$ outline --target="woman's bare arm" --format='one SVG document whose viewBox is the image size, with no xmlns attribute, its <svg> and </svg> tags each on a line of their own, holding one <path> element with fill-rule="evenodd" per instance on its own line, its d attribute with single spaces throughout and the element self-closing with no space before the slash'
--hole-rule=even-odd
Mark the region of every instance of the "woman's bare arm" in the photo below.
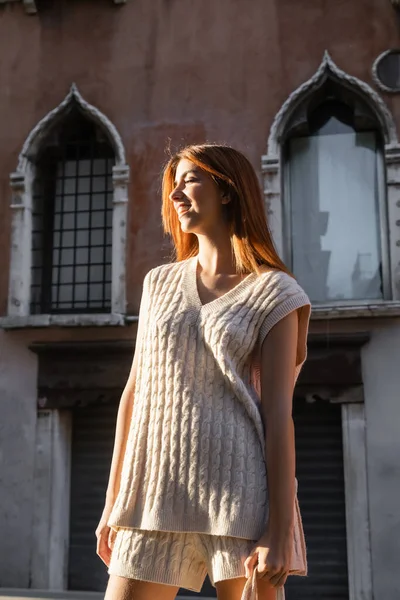
<svg viewBox="0 0 400 600">
<path fill-rule="evenodd" d="M 279 321 L 267 335 L 261 349 L 261 411 L 265 427 L 266 445 L 266 459 L 268 479 L 269 499 L 269 524 L 268 529 L 270 533 L 286 531 L 291 532 L 293 527 L 295 487 L 295 459 L 294 426 L 292 416 L 292 404 L 298 332 L 298 316 L 296 310 Z"/>
<path fill-rule="evenodd" d="M 134 398 L 134 393 L 136 380 L 139 349 L 143 335 L 143 324 L 141 319 L 139 318 L 138 328 L 134 355 L 132 364 L 126 385 L 121 396 L 117 417 L 114 445 L 112 459 L 109 478 L 106 495 L 106 505 L 113 505 L 119 490 L 122 468 L 132 415 Z"/>
<path fill-rule="evenodd" d="M 129 376 L 121 397 L 118 410 L 114 443 L 112 459 L 109 478 L 106 495 L 106 504 L 114 504 L 119 489 L 123 460 L 125 452 L 129 429 L 133 408 L 134 391 L 136 379 L 137 365 L 137 354 L 136 349 L 134 356 Z"/>
<path fill-rule="evenodd" d="M 132 415 L 139 351 L 143 335 L 142 329 L 143 329 L 142 317 L 140 315 L 139 319 L 135 350 L 131 368 L 126 384 L 121 397 L 117 417 L 115 438 L 109 478 L 104 509 L 95 533 L 97 538 L 97 543 L 96 552 L 106 565 L 109 566 L 111 555 L 116 533 L 116 531 L 111 529 L 108 525 L 108 520 L 113 508 L 119 489 L 122 469 Z M 139 314 L 142 315 L 142 308 Z"/>
<path fill-rule="evenodd" d="M 140 304 L 138 327 L 134 355 L 129 375 L 121 397 L 117 417 L 114 445 L 104 509 L 95 532 L 97 540 L 96 552 L 106 565 L 109 565 L 116 532 L 108 526 L 108 521 L 119 491 L 122 470 L 132 416 L 137 372 L 140 349 L 143 342 L 143 334 L 144 324 L 147 320 L 148 300 L 148 281 L 149 273 L 144 277 L 142 297 Z"/>
<path fill-rule="evenodd" d="M 259 576 L 267 578 L 272 586 L 277 587 L 284 585 L 290 569 L 290 564 L 293 547 L 295 486 L 295 460 L 294 427 L 292 416 L 292 399 L 295 377 L 298 330 L 298 312 L 292 312 L 277 323 L 267 335 L 262 345 L 261 352 L 261 412 L 265 427 L 266 445 L 266 458 L 269 496 L 269 517 L 266 530 L 245 562 L 246 577 L 248 577 L 257 564 Z"/>
</svg>

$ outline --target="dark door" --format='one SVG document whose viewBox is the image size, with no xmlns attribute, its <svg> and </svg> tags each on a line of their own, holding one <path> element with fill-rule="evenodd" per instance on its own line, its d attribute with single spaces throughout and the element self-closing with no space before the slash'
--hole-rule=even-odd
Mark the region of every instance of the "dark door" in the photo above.
<svg viewBox="0 0 400 600">
<path fill-rule="evenodd" d="M 96 544 L 95 531 L 103 509 L 113 448 L 118 400 L 113 403 L 105 404 L 95 404 L 85 407 L 78 407 L 73 410 L 73 421 L 71 475 L 70 541 L 68 588 L 72 590 L 105 592 L 108 576 L 106 568 L 95 552 Z M 206 581 L 200 596 L 212 597 L 215 589 Z M 182 590 L 182 595 L 192 595 L 186 590 Z"/>
<path fill-rule="evenodd" d="M 341 406 L 322 401 L 308 403 L 302 398 L 295 398 L 293 414 L 296 432 L 297 474 L 299 485 L 299 500 L 307 545 L 309 573 L 308 577 L 289 577 L 285 588 L 287 600 L 348 600 L 349 595 L 348 586 L 343 459 Z"/>
<path fill-rule="evenodd" d="M 108 577 L 106 567 L 96 554 L 96 545 L 95 530 L 100 519 L 104 504 L 113 447 L 117 408 L 117 402 L 106 404 L 95 404 L 73 410 L 72 454 L 71 461 L 71 487 L 69 567 L 68 587 L 70 590 L 93 591 L 104 592 Z"/>
</svg>

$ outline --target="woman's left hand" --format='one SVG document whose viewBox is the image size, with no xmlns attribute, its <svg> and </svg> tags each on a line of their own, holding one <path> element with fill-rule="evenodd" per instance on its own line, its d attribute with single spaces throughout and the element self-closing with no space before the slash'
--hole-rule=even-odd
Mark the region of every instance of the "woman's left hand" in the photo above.
<svg viewBox="0 0 400 600">
<path fill-rule="evenodd" d="M 260 577 L 268 579 L 273 587 L 280 587 L 285 584 L 290 568 L 290 564 L 293 546 L 293 532 L 289 530 L 286 534 L 270 532 L 263 535 L 257 543 L 244 563 L 246 576 L 247 578 L 251 576 L 254 568 L 257 568 Z"/>
</svg>

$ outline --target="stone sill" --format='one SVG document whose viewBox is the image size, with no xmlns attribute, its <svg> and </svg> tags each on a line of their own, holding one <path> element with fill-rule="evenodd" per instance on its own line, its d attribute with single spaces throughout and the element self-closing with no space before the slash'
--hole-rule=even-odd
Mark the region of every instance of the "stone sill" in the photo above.
<svg viewBox="0 0 400 600">
<path fill-rule="evenodd" d="M 311 320 L 340 319 L 362 318 L 369 317 L 379 318 L 390 317 L 400 317 L 400 301 L 384 301 L 377 303 L 339 304 L 316 304 L 312 306 Z"/>
<path fill-rule="evenodd" d="M 22 3 L 24 7 L 27 14 L 34 15 L 38 12 L 35 0 L 22 0 Z M 0 0 L 0 5 L 19 1 L 21 0 Z M 128 1 L 126 0 L 113 0 L 114 4 L 124 4 Z"/>
<path fill-rule="evenodd" d="M 8 330 L 59 327 L 121 327 L 137 323 L 138 316 L 112 313 L 108 314 L 45 315 L 10 316 L 0 317 L 0 329 Z M 313 305 L 311 317 L 312 321 L 331 319 L 349 319 L 371 317 L 369 318 L 400 317 L 400 301 L 394 301 L 371 304 L 343 305 Z"/>
<path fill-rule="evenodd" d="M 110 313 L 108 314 L 77 314 L 55 315 L 48 314 L 42 315 L 10 316 L 0 317 L 0 329 L 9 330 L 38 328 L 61 327 L 122 327 L 137 321 L 138 317 L 131 316 L 127 318 L 124 314 Z"/>
</svg>

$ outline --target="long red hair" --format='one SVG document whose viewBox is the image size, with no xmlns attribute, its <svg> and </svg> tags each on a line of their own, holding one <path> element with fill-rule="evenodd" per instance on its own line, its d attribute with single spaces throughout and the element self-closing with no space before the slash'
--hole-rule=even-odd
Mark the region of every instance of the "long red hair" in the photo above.
<svg viewBox="0 0 400 600">
<path fill-rule="evenodd" d="M 224 194 L 229 194 L 230 202 L 224 206 L 229 225 L 232 251 L 237 273 L 260 272 L 259 266 L 264 265 L 291 274 L 277 253 L 271 236 L 266 217 L 262 194 L 255 171 L 248 159 L 240 152 L 230 147 L 216 144 L 204 144 L 200 145 L 190 145 L 182 149 L 170 158 L 164 169 L 162 184 L 162 221 L 165 234 L 171 235 L 175 250 L 175 260 L 181 261 L 196 255 L 198 251 L 198 241 L 195 234 L 182 232 L 177 214 L 169 197 L 175 186 L 176 169 L 181 159 L 187 159 L 209 174 Z"/>
</svg>

